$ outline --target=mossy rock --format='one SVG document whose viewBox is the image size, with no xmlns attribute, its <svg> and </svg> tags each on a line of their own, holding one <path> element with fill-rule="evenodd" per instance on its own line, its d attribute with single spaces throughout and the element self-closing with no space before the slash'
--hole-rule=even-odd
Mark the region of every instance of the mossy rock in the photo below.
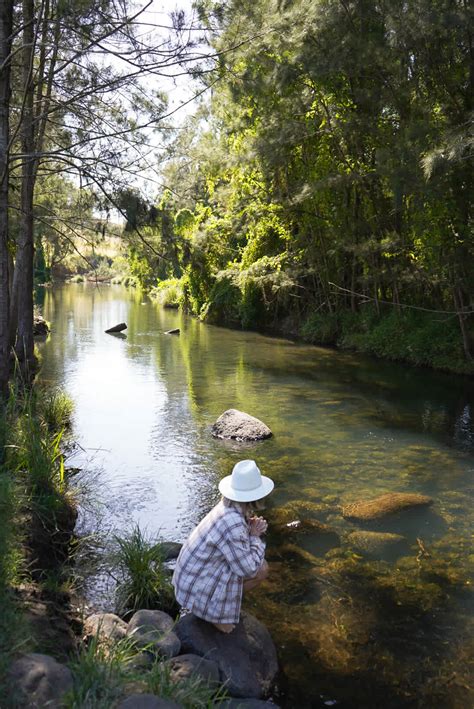
<svg viewBox="0 0 474 709">
<path fill-rule="evenodd" d="M 359 553 L 370 558 L 389 560 L 393 560 L 407 553 L 408 549 L 408 544 L 406 539 L 401 535 L 393 533 L 366 531 L 355 531 L 348 535 L 347 540 L 350 546 Z"/>
<path fill-rule="evenodd" d="M 360 500 L 343 507 L 342 514 L 345 519 L 363 522 L 377 521 L 389 517 L 420 508 L 425 508 L 433 504 L 433 498 L 416 493 L 387 493 L 370 500 Z"/>
</svg>

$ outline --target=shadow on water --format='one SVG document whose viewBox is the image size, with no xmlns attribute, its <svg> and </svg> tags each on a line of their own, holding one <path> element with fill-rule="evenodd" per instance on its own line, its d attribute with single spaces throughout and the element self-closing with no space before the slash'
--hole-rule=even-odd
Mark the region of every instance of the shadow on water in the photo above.
<svg viewBox="0 0 474 709">
<path fill-rule="evenodd" d="M 96 288 L 79 285 L 45 292 L 43 316 L 54 326 L 50 338 L 42 344 L 43 378 L 66 388 L 76 402 L 74 429 L 85 455 L 72 463 L 90 472 L 92 494 L 101 512 L 82 513 L 81 530 L 101 529 L 107 539 L 137 523 L 150 534 L 181 542 L 217 500 L 217 483 L 240 458 L 255 457 L 263 473 L 273 477 L 276 489 L 269 500 L 267 556 L 271 563 L 271 578 L 244 602 L 267 625 L 276 641 L 284 675 L 280 704 L 287 709 L 335 706 L 350 709 L 394 708 L 465 709 L 472 704 L 474 554 L 472 548 L 474 524 L 473 383 L 467 380 L 258 335 L 206 326 L 175 311 L 166 311 L 119 287 Z M 343 519 L 341 511 L 345 505 L 389 492 L 416 492 L 433 497 L 433 507 L 368 527 Z M 210 436 L 210 426 L 226 408 L 238 408 L 265 420 L 275 437 L 255 446 L 221 441 Z M 363 531 L 400 535 L 402 539 L 380 552 L 364 546 Z M 128 322 L 127 338 L 119 344 L 103 332 L 110 322 Z M 91 598 L 101 599 L 104 575 L 90 579 Z M 161 332 L 179 327 L 180 337 L 164 337 Z"/>
</svg>

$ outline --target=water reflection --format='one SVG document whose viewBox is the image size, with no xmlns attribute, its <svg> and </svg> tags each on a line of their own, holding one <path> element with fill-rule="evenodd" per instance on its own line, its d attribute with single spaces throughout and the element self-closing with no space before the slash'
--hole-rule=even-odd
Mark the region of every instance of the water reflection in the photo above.
<svg viewBox="0 0 474 709">
<path fill-rule="evenodd" d="M 136 522 L 164 538 L 182 540 L 216 500 L 216 483 L 243 455 L 256 457 L 262 470 L 275 478 L 276 488 L 270 500 L 268 552 L 274 573 L 263 589 L 246 601 L 270 627 L 277 641 L 287 682 L 282 703 L 289 707 L 317 707 L 334 700 L 341 707 L 464 707 L 469 705 L 472 620 L 473 526 L 473 384 L 465 380 L 248 333 L 206 326 L 175 311 L 161 309 L 138 294 L 117 287 L 78 285 L 44 291 L 44 316 L 53 323 L 53 334 L 41 347 L 44 361 L 42 377 L 64 386 L 76 401 L 75 432 L 83 449 L 72 463 L 87 467 L 91 492 L 100 504 L 82 513 L 83 530 L 99 525 L 110 535 Z M 400 533 L 407 539 L 400 556 L 368 560 L 351 546 L 348 536 L 360 527 L 341 518 L 341 505 L 390 491 L 420 492 L 435 497 L 432 512 L 383 525 L 380 531 Z M 240 408 L 264 420 L 274 431 L 274 438 L 251 447 L 213 440 L 208 429 L 219 414 L 229 407 Z M 127 338 L 110 337 L 103 331 L 117 322 L 128 322 Z M 307 534 L 289 534 L 286 523 L 305 520 Z M 169 337 L 163 332 L 180 327 L 181 336 Z M 330 529 L 318 531 L 317 523 L 324 523 Z"/>
</svg>

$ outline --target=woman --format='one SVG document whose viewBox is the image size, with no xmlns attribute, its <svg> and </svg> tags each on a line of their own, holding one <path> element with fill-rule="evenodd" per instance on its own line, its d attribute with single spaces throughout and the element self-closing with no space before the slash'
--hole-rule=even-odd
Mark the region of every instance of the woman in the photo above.
<svg viewBox="0 0 474 709">
<path fill-rule="evenodd" d="M 173 577 L 173 583 L 177 600 L 180 605 L 202 619 L 212 623 L 219 631 L 230 633 L 239 621 L 243 590 L 249 590 L 265 579 L 268 573 L 268 566 L 264 559 L 265 545 L 261 537 L 267 529 L 267 523 L 263 518 L 254 516 L 255 509 L 262 509 L 261 500 L 273 490 L 274 484 L 270 478 L 262 476 L 254 460 L 244 460 L 235 465 L 231 475 L 224 478 L 219 485 L 219 490 L 223 496 L 221 500 L 197 526 L 181 549 Z"/>
</svg>

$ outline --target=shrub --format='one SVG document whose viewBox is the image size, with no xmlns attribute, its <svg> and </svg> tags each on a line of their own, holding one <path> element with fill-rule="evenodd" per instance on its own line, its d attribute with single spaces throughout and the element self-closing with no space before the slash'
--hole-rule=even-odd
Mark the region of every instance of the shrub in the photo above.
<svg viewBox="0 0 474 709">
<path fill-rule="evenodd" d="M 150 294 L 152 297 L 157 299 L 163 307 L 174 308 L 178 308 L 182 304 L 183 298 L 183 292 L 181 279 L 173 278 L 159 282 L 152 290 Z"/>
<path fill-rule="evenodd" d="M 337 314 L 333 313 L 314 313 L 307 318 L 302 327 L 301 332 L 302 337 L 307 341 L 314 344 L 329 345 L 335 345 L 339 334 L 339 320 Z"/>
</svg>

